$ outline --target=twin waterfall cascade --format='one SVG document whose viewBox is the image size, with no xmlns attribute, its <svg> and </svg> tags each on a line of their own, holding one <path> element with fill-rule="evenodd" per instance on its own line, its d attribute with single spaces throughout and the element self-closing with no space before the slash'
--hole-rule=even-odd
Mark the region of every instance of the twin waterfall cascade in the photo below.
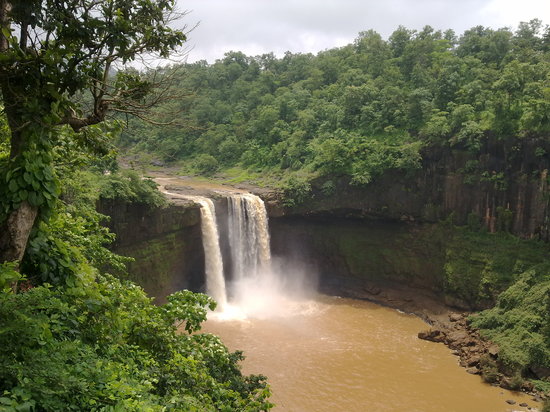
<svg viewBox="0 0 550 412">
<path fill-rule="evenodd" d="M 248 292 L 242 285 L 248 285 L 250 281 L 256 284 L 271 275 L 271 258 L 267 215 L 264 203 L 259 197 L 248 193 L 228 193 L 227 202 L 228 209 L 227 222 L 227 233 L 229 248 L 229 260 L 232 268 L 233 302 L 239 305 L 245 300 L 249 299 Z M 228 310 L 228 296 L 223 268 L 224 264 L 220 244 L 220 236 L 214 203 L 210 198 L 195 196 L 185 196 L 201 205 L 201 227 L 205 260 L 206 292 L 218 302 L 218 312 L 224 312 Z"/>
<path fill-rule="evenodd" d="M 163 193 L 177 198 L 190 200 L 200 205 L 202 241 L 204 250 L 205 266 L 206 293 L 217 302 L 217 309 L 213 315 L 220 319 L 232 319 L 267 318 L 292 316 L 301 305 L 316 291 L 316 278 L 298 261 L 279 258 L 274 262 L 271 255 L 267 212 L 263 200 L 257 196 L 248 193 L 219 190 L 215 191 L 221 209 L 216 213 L 215 202 L 208 197 L 170 192 L 163 187 Z"/>
</svg>

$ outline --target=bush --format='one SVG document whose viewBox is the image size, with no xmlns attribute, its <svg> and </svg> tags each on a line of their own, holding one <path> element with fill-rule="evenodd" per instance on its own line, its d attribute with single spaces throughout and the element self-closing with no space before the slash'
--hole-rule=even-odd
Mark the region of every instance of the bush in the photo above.
<svg viewBox="0 0 550 412">
<path fill-rule="evenodd" d="M 197 173 L 206 175 L 210 175 L 216 172 L 219 168 L 219 164 L 215 157 L 211 155 L 203 153 L 197 156 L 193 161 L 193 167 Z"/>
<path fill-rule="evenodd" d="M 230 353 L 217 337 L 209 334 L 198 334 L 201 322 L 205 320 L 207 308 L 214 308 L 214 302 L 205 295 L 182 291 L 168 297 L 168 304 L 156 307 L 140 288 L 128 282 L 122 282 L 109 276 L 100 276 L 95 280 L 89 275 L 76 288 L 35 287 L 24 293 L 17 294 L 2 292 L 0 296 L 0 321 L 2 325 L 0 340 L 0 409 L 8 411 L 32 410 L 55 411 L 119 410 L 130 411 L 195 410 L 244 410 L 257 411 L 270 409 L 270 404 L 266 401 L 269 391 L 262 376 L 242 376 L 236 363 L 243 357 L 238 353 Z M 188 333 L 178 333 L 178 325 Z"/>
<path fill-rule="evenodd" d="M 147 178 L 142 178 L 137 172 L 130 170 L 126 170 L 119 173 L 105 175 L 100 178 L 100 197 L 106 199 L 121 199 L 131 203 L 139 203 L 154 207 L 159 207 L 167 204 L 166 198 L 157 189 L 158 185 L 152 180 Z"/>
<path fill-rule="evenodd" d="M 488 383 L 494 383 L 498 381 L 500 376 L 497 365 L 496 361 L 489 356 L 485 354 L 480 360 L 480 365 L 481 375 L 484 381 Z"/>
<path fill-rule="evenodd" d="M 283 195 L 283 199 L 282 204 L 287 207 L 293 207 L 298 205 L 304 202 L 311 197 L 311 186 L 307 179 L 294 176 L 292 176 L 282 184 L 281 188 Z"/>
<path fill-rule="evenodd" d="M 521 274 L 518 280 L 500 295 L 494 308 L 484 311 L 472 319 L 472 325 L 480 329 L 482 335 L 498 344 L 500 348 L 499 355 L 499 363 L 508 374 L 520 374 L 526 371 L 531 366 L 550 368 L 550 328 L 547 323 L 550 318 L 550 265 L 546 263 L 534 267 Z"/>
</svg>

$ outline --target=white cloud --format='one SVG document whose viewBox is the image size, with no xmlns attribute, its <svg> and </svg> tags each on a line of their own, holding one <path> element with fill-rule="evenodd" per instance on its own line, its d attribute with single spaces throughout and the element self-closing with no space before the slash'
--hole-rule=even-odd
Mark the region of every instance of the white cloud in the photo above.
<svg viewBox="0 0 550 412">
<path fill-rule="evenodd" d="M 548 23 L 550 19 L 550 2 L 537 0 L 464 0 L 459 2 L 452 0 L 358 0 L 179 0 L 181 9 L 191 11 L 183 20 L 189 28 L 200 21 L 200 25 L 189 34 L 189 45 L 194 47 L 189 56 L 190 61 L 205 59 L 211 62 L 222 57 L 226 51 L 241 51 L 248 55 L 255 55 L 272 52 L 279 56 L 288 50 L 294 52 L 316 52 L 352 42 L 359 32 L 372 29 L 387 37 L 400 25 L 418 30 L 427 25 L 444 30 L 452 27 L 458 34 L 478 24 L 496 28 L 506 26 L 515 28 L 519 22 L 539 18 Z"/>
</svg>

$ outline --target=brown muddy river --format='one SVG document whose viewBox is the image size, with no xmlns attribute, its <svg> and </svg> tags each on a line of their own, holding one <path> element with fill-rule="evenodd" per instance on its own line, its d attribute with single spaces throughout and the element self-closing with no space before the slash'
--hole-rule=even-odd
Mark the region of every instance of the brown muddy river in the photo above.
<svg viewBox="0 0 550 412">
<path fill-rule="evenodd" d="M 279 315 L 260 319 L 232 320 L 217 320 L 215 315 L 207 321 L 203 331 L 219 334 L 230 350 L 243 349 L 247 358 L 242 365 L 245 373 L 260 373 L 268 376 L 273 392 L 272 401 L 276 404 L 275 411 L 302 412 L 363 412 L 394 411 L 405 412 L 487 412 L 526 411 L 518 404 L 525 401 L 531 407 L 538 406 L 526 395 L 514 393 L 482 383 L 479 377 L 467 373 L 458 364 L 458 360 L 445 345 L 419 340 L 416 333 L 428 327 L 419 318 L 363 301 L 333 297 L 319 296 L 313 300 L 286 305 Z M 516 400 L 516 405 L 508 405 L 505 400 Z"/>
</svg>

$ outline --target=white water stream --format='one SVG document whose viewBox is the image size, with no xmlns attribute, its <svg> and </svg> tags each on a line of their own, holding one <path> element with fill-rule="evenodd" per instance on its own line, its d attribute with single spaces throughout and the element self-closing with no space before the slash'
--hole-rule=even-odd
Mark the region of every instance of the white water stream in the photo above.
<svg viewBox="0 0 550 412">
<path fill-rule="evenodd" d="M 233 194 L 228 198 L 228 223 L 230 248 L 233 267 L 233 277 L 238 281 L 251 277 L 260 276 L 270 271 L 271 259 L 267 215 L 264 203 L 258 196 L 247 193 L 245 194 Z"/>
<path fill-rule="evenodd" d="M 203 246 L 205 255 L 205 263 L 206 285 L 207 292 L 217 303 L 218 310 L 224 310 L 227 305 L 227 297 L 223 267 L 223 261 L 220 248 L 219 235 L 216 221 L 215 208 L 213 201 L 210 198 L 194 196 L 188 198 L 201 205 L 201 226 Z"/>
</svg>

